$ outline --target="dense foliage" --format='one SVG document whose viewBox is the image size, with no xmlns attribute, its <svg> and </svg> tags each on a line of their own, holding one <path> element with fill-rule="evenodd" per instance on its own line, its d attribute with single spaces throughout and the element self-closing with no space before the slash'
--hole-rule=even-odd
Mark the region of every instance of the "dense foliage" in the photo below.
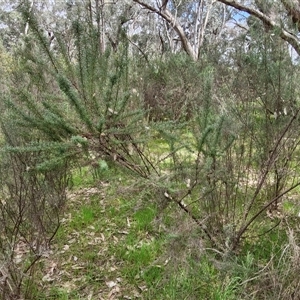
<svg viewBox="0 0 300 300">
<path fill-rule="evenodd" d="M 214 1 L 187 2 L 163 1 L 160 8 L 138 1 L 132 1 L 155 13 L 143 24 L 136 14 L 141 8 L 127 0 L 118 8 L 103 1 L 68 2 L 65 8 L 53 2 L 49 7 L 26 1 L 18 6 L 17 10 L 6 8 L 7 26 L 3 28 L 1 59 L 1 129 L 0 274 L 0 294 L 3 299 L 42 299 L 52 293 L 50 288 L 37 282 L 51 280 L 40 262 L 54 255 L 53 243 L 67 243 L 59 230 L 62 225 L 69 229 L 86 224 L 95 231 L 92 221 L 99 226 L 99 235 L 104 243 L 107 223 L 113 218 L 132 232 L 122 229 L 118 231 L 127 236 L 122 248 L 114 238 L 116 246 L 111 259 L 130 262 L 126 280 L 146 283 L 147 288 L 141 288 L 141 297 L 175 299 L 239 299 L 298 299 L 300 281 L 297 276 L 300 265 L 298 213 L 299 169 L 299 66 L 290 45 L 297 51 L 297 45 L 285 36 L 286 30 L 295 24 L 286 17 L 286 27 L 278 28 L 266 19 L 271 13 L 256 2 L 257 8 L 249 8 L 237 28 L 231 21 L 237 21 L 237 13 Z M 94 194 L 82 199 L 81 207 L 73 207 L 70 194 L 81 185 L 92 183 L 95 189 L 105 189 L 106 197 L 121 206 L 108 208 Z M 16 22 L 21 28 L 17 34 L 10 29 L 12 13 L 18 15 Z M 158 24 L 158 31 L 144 33 L 144 27 Z M 234 1 L 218 1 L 245 10 Z M 158 267 L 154 260 L 170 257 Z M 53 27 L 57 12 L 63 20 Z M 76 216 L 65 226 L 67 214 Z M 100 221 L 95 218 L 91 208 L 98 212 Z M 223 16 L 222 22 L 213 22 L 217 16 Z M 126 204 L 117 197 L 127 198 L 131 197 Z M 49 20 L 43 14 L 53 11 Z M 116 287 L 110 281 L 105 281 L 108 287 Z M 203 281 L 213 286 L 203 288 Z M 190 32 L 198 36 L 191 41 Z M 187 280 L 199 276 L 199 281 Z M 160 292 L 154 286 L 165 287 Z M 276 6 L 272 6 L 272 13 L 277 12 Z M 178 269 L 182 274 L 182 278 L 177 277 Z M 142 243 L 134 242 L 141 236 Z M 257 10 L 265 15 L 259 18 Z M 258 23 L 255 16 L 264 22 Z M 174 264 L 168 265 L 170 258 Z"/>
</svg>

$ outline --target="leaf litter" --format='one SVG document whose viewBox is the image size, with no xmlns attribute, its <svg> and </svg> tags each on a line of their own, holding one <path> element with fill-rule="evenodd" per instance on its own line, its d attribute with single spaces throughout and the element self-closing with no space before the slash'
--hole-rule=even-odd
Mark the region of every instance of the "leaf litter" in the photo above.
<svg viewBox="0 0 300 300">
<path fill-rule="evenodd" d="M 109 208 L 109 198 L 105 196 L 107 185 L 103 189 L 93 188 L 84 188 L 77 191 L 68 193 L 68 206 L 61 223 L 61 230 L 68 233 L 62 244 L 56 239 L 51 256 L 42 259 L 44 266 L 44 275 L 42 278 L 42 285 L 45 290 L 50 290 L 53 286 L 64 289 L 67 293 L 75 293 L 86 299 L 103 299 L 107 300 L 120 299 L 137 299 L 142 297 L 142 293 L 147 290 L 145 285 L 137 285 L 127 282 L 121 276 L 122 261 L 119 261 L 111 250 L 112 245 L 125 247 L 125 238 L 130 233 L 131 223 L 130 219 L 126 218 L 122 228 L 120 228 L 111 220 L 105 217 L 106 209 Z M 70 230 L 70 226 L 76 215 L 76 208 L 81 206 L 84 203 L 90 203 L 95 196 L 100 198 L 99 204 L 103 213 L 102 218 L 106 220 L 100 224 L 104 228 L 100 228 L 95 224 L 89 225 L 84 228 L 76 230 L 74 229 Z"/>
</svg>

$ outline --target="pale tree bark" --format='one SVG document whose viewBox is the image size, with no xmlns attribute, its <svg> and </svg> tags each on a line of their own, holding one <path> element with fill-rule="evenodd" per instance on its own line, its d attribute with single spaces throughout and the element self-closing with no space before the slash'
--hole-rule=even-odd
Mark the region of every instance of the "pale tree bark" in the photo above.
<svg viewBox="0 0 300 300">
<path fill-rule="evenodd" d="M 177 15 L 179 7 L 182 4 L 180 0 L 176 6 L 176 1 L 172 2 L 175 12 L 176 13 L 172 13 L 167 7 L 169 3 L 169 0 L 156 1 L 156 6 L 149 4 L 149 1 L 141 0 L 134 0 L 132 1 L 141 5 L 141 6 L 150 11 L 155 13 L 164 19 L 175 31 L 178 34 L 181 45 L 184 51 L 195 61 L 199 60 L 201 48 L 203 45 L 205 37 L 205 33 L 212 13 L 214 4 L 218 2 L 215 0 L 201 0 L 195 1 L 195 17 L 191 24 L 192 28 L 190 26 L 190 32 L 183 26 L 187 24 L 181 24 Z M 168 40 L 171 47 L 172 45 L 172 41 L 169 35 Z M 226 10 L 223 10 L 224 15 Z M 225 14 L 222 18 L 224 19 Z M 224 25 L 222 22 L 222 26 Z"/>
<path fill-rule="evenodd" d="M 213 4 L 217 1 L 213 0 L 209 3 L 209 4 L 202 24 L 198 24 L 200 23 L 199 21 L 200 17 L 204 18 L 203 17 L 201 13 L 203 10 L 204 1 L 202 0 L 199 3 L 197 14 L 196 23 L 196 33 L 198 33 L 197 43 L 196 41 L 195 46 L 196 48 L 197 46 L 197 55 L 199 59 L 200 49 L 203 44 L 205 31 L 208 21 L 210 16 Z M 197 34 L 194 35 L 197 36 Z"/>
<path fill-rule="evenodd" d="M 27 35 L 29 30 L 29 20 L 28 20 L 25 25 L 24 34 L 25 35 Z M 29 12 L 31 12 L 33 7 L 34 1 L 32 0 L 31 1 L 27 3 L 29 3 Z"/>
<path fill-rule="evenodd" d="M 168 0 L 164 0 L 161 5 L 158 9 L 140 0 L 133 0 L 134 2 L 139 4 L 143 7 L 157 14 L 167 21 L 168 23 L 172 25 L 174 29 L 177 33 L 180 39 L 183 48 L 188 55 L 195 61 L 197 61 L 198 57 L 198 53 L 195 51 L 187 37 L 182 26 L 181 25 L 178 21 L 176 17 L 172 15 L 170 11 L 167 8 L 167 6 Z"/>
<path fill-rule="evenodd" d="M 105 37 L 105 33 L 104 14 L 104 0 L 96 0 L 95 2 L 96 14 L 96 18 L 97 28 L 99 35 L 99 43 L 100 51 L 102 54 L 104 53 L 106 49 Z"/>
<path fill-rule="evenodd" d="M 280 18 L 274 18 L 273 15 L 269 15 L 258 8 L 256 8 L 247 4 L 244 4 L 236 0 L 217 0 L 219 2 L 237 9 L 248 13 L 253 16 L 261 20 L 265 26 L 278 30 L 281 38 L 287 42 L 294 48 L 298 55 L 300 55 L 300 40 L 295 33 L 294 33 L 282 22 L 281 22 Z M 286 9 L 288 14 L 295 19 L 292 21 L 296 24 L 299 23 L 300 10 L 300 6 L 299 1 L 293 0 L 281 0 L 281 4 L 282 3 Z"/>
</svg>

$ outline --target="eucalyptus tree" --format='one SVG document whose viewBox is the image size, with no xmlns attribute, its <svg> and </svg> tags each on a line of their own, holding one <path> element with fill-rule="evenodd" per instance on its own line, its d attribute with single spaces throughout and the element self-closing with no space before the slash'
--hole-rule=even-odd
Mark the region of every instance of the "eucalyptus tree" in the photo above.
<svg viewBox="0 0 300 300">
<path fill-rule="evenodd" d="M 149 11 L 156 14 L 164 20 L 164 28 L 168 43 L 173 51 L 178 45 L 178 40 L 181 47 L 194 61 L 198 60 L 201 54 L 201 50 L 205 42 L 212 43 L 220 39 L 226 23 L 230 17 L 230 11 L 223 5 L 214 0 L 200 1 L 155 1 L 157 2 L 151 1 L 133 0 L 133 1 Z"/>
<path fill-rule="evenodd" d="M 0 34 L 2 41 L 3 45 L 6 49 L 10 49 L 16 44 L 18 40 L 20 35 L 24 32 L 24 27 L 22 26 L 22 22 L 20 14 L 16 10 L 17 5 L 18 7 L 18 2 L 14 1 L 6 0 L 0 0 L 0 17 L 1 21 L 0 30 Z"/>
<path fill-rule="evenodd" d="M 22 37 L 28 34 L 29 28 L 28 20 L 23 20 L 20 10 L 24 1 L 18 0 L 19 1 L 1 0 L 0 5 L 1 23 L 0 32 L 3 44 L 7 50 L 12 50 L 22 43 Z M 53 37 L 53 32 L 59 30 L 67 32 L 71 24 L 68 19 L 70 16 L 69 11 L 69 7 L 64 1 L 40 1 L 32 0 L 28 2 L 29 7 L 35 11 L 38 20 L 43 30 L 49 37 L 49 42 Z"/>
<path fill-rule="evenodd" d="M 298 55 L 300 55 L 300 40 L 299 36 L 300 26 L 300 5 L 299 1 L 293 0 L 281 0 L 269 1 L 259 0 L 249 1 L 227 0 L 218 0 L 218 2 L 222 3 L 228 6 L 251 15 L 260 20 L 261 20 L 263 27 L 267 30 L 274 29 L 279 36 L 294 48 Z"/>
<path fill-rule="evenodd" d="M 19 147 L 18 151 L 29 150 L 51 154 L 48 160 L 32 167 L 44 169 L 57 166 L 70 160 L 99 167 L 101 160 L 108 160 L 119 164 L 146 179 L 157 178 L 165 183 L 156 167 L 143 151 L 138 142 L 140 137 L 146 136 L 143 115 L 132 103 L 130 86 L 132 75 L 129 71 L 130 44 L 147 54 L 167 44 L 172 53 L 182 49 L 193 59 L 193 63 L 178 56 L 178 61 L 174 60 L 167 71 L 173 85 L 170 91 L 163 68 L 159 68 L 159 62 L 153 69 L 154 83 L 151 87 L 151 99 L 158 101 L 161 95 L 176 104 L 173 95 L 179 95 L 178 99 L 188 102 L 187 96 L 194 97 L 194 90 L 201 91 L 194 107 L 183 106 L 196 113 L 189 129 L 194 132 L 193 144 L 188 139 L 183 148 L 180 137 L 181 124 L 171 123 L 180 126 L 165 135 L 171 152 L 165 158 L 172 157 L 176 176 L 182 168 L 181 178 L 191 183 L 182 192 L 182 182 L 177 196 L 166 192 L 166 198 L 192 200 L 202 209 L 195 208 L 194 218 L 202 228 L 201 218 L 208 219 L 202 213 L 209 215 L 210 229 L 207 235 L 212 242 L 224 228 L 219 244 L 233 243 L 228 247 L 234 250 L 239 246 L 241 238 L 255 220 L 266 211 L 271 204 L 300 184 L 299 181 L 289 189 L 283 187 L 265 199 L 269 186 L 274 184 L 272 176 L 285 168 L 286 176 L 293 152 L 299 141 L 285 140 L 287 131 L 292 134 L 296 113 L 290 123 L 285 120 L 259 162 L 261 169 L 255 164 L 261 145 L 257 136 L 262 128 L 254 123 L 261 120 L 261 110 L 259 116 L 252 114 L 256 98 L 251 95 L 243 103 L 240 96 L 242 88 L 233 97 L 229 83 L 227 98 L 223 94 L 226 87 L 223 78 L 229 81 L 233 73 L 237 76 L 247 63 L 246 55 L 257 54 L 255 64 L 250 65 L 248 70 L 260 71 L 261 60 L 267 58 L 277 61 L 278 52 L 273 51 L 274 43 L 262 45 L 258 42 L 265 30 L 270 36 L 277 33 L 288 41 L 298 41 L 297 37 L 287 32 L 287 27 L 296 32 L 295 21 L 286 14 L 283 20 L 290 23 L 279 28 L 275 27 L 279 15 L 271 22 L 273 6 L 260 6 L 258 1 L 249 7 L 244 2 L 230 1 L 144 1 L 140 0 L 124 1 L 120 6 L 113 2 L 96 0 L 92 1 L 69 1 L 60 12 L 62 27 L 50 21 L 45 23 L 37 13 L 47 11 L 43 4 L 26 6 L 23 10 L 23 32 L 28 24 L 28 29 L 21 52 L 22 73 L 16 74 L 16 88 L 10 99 L 6 99 L 10 110 L 24 135 L 30 131 L 25 148 Z M 242 53 L 243 59 L 241 69 L 236 67 L 237 60 L 227 63 L 227 74 L 219 76 L 216 66 L 202 64 L 202 49 L 217 45 L 237 28 L 232 25 L 237 17 L 225 4 L 249 13 L 242 16 L 249 22 L 238 25 L 241 30 L 234 33 L 237 37 L 243 31 L 255 46 L 252 53 L 247 49 Z M 261 93 L 257 98 L 273 89 L 274 76 L 268 81 L 256 80 L 257 84 L 265 84 L 266 90 L 255 87 Z M 51 24 L 54 33 L 53 49 L 50 47 L 44 24 Z M 178 149 L 185 148 L 191 152 L 192 163 L 186 162 L 183 154 L 177 155 Z M 264 20 L 264 26 L 256 28 L 249 14 Z M 229 56 L 229 48 L 223 47 L 223 63 Z M 191 211 L 178 200 L 177 204 L 191 216 Z M 257 174 L 256 182 L 252 185 L 251 172 Z M 241 213 L 234 208 L 246 206 L 247 210 Z M 231 238 L 227 240 L 226 225 L 230 229 Z M 239 186 L 245 179 L 248 185 L 246 189 Z M 280 99 L 282 90 L 273 92 Z M 235 136 L 244 138 L 233 144 Z M 268 101 L 263 101 L 266 108 L 271 109 Z M 280 168 L 278 159 L 281 159 L 284 168 Z M 265 50 L 265 56 L 260 55 L 261 48 Z M 289 147 L 288 157 L 283 147 Z M 143 34 L 146 41 L 138 41 Z M 191 143 L 197 152 L 195 158 Z M 280 56 L 286 53 L 283 46 Z M 142 17 L 148 16 L 146 24 Z M 151 51 L 147 49 L 154 41 Z M 251 117 L 251 124 L 245 122 Z M 178 81 L 182 86 L 176 84 L 176 75 Z M 176 63 L 178 71 L 174 74 Z M 272 69 L 266 69 L 265 75 Z M 233 43 L 230 47 L 238 47 Z M 286 6 L 281 6 L 287 12 Z"/>
</svg>

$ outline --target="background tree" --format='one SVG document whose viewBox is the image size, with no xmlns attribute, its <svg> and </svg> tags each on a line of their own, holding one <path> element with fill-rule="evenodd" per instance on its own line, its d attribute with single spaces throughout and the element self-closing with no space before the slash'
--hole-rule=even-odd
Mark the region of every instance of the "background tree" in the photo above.
<svg viewBox="0 0 300 300">
<path fill-rule="evenodd" d="M 172 179 L 178 187 L 177 196 L 172 199 L 199 194 L 201 187 L 197 184 L 200 177 L 207 178 L 204 182 L 206 192 L 199 198 L 211 198 L 209 206 L 205 201 L 204 209 L 210 217 L 210 229 L 205 231 L 213 245 L 226 252 L 224 224 L 234 220 L 232 226 L 237 229 L 232 234 L 230 250 L 235 250 L 240 244 L 241 238 L 256 219 L 263 214 L 272 203 L 298 185 L 277 187 L 277 192 L 264 200 L 262 195 L 268 187 L 274 172 L 278 173 L 280 158 L 284 167 L 289 165 L 297 144 L 297 138 L 289 147 L 288 158 L 284 153 L 284 138 L 291 133 L 298 113 L 296 108 L 288 118 L 276 121 L 276 131 L 271 124 L 269 114 L 286 115 L 282 98 L 286 98 L 294 92 L 293 88 L 282 88 L 285 86 L 282 66 L 286 48 L 282 47 L 280 51 L 274 50 L 278 44 L 254 39 L 262 32 L 250 22 L 250 29 L 247 35 L 253 43 L 253 49 L 242 52 L 243 64 L 247 63 L 247 55 L 250 56 L 251 68 L 263 75 L 263 80 L 257 77 L 256 90 L 261 92 L 254 99 L 261 99 L 265 120 L 256 124 L 255 116 L 251 115 L 248 123 L 244 124 L 242 120 L 253 108 L 252 99 L 248 97 L 245 104 L 236 93 L 240 107 L 231 107 L 230 101 L 224 102 L 224 95 L 218 93 L 218 89 L 223 90 L 226 86 L 224 78 L 232 80 L 238 73 L 232 71 L 236 66 L 234 61 L 226 62 L 226 56 L 231 54 L 225 51 L 217 59 L 207 58 L 190 68 L 191 72 L 183 77 L 181 69 L 187 61 L 178 56 L 178 61 L 166 67 L 159 63 L 146 69 L 143 86 L 145 104 L 157 115 L 151 118 L 151 127 L 157 130 L 168 145 L 172 164 Z M 116 48 L 111 43 L 111 49 L 118 50 L 113 54 L 108 47 L 103 54 L 102 40 L 97 17 L 97 6 L 85 6 L 80 3 L 75 14 L 70 31 L 74 55 L 70 56 L 69 48 L 62 33 L 56 32 L 53 50 L 48 39 L 35 16 L 36 8 L 29 3 L 22 10 L 24 22 L 28 22 L 29 30 L 22 49 L 23 71 L 29 79 L 21 83 L 13 94 L 13 99 L 7 99 L 8 105 L 12 108 L 23 127 L 35 127 L 38 136 L 30 135 L 29 147 L 37 147 L 35 142 L 42 134 L 45 144 L 40 147 L 45 151 L 61 149 L 61 155 L 57 155 L 37 168 L 54 167 L 71 157 L 82 162 L 83 157 L 90 163 L 96 166 L 103 159 L 115 162 L 148 180 L 155 174 L 159 182 L 162 168 L 161 162 L 154 162 L 142 149 L 137 137 L 143 137 L 145 130 L 143 115 L 143 102 L 132 102 L 129 91 L 129 87 L 134 76 L 129 73 L 129 48 L 128 36 L 124 33 L 122 43 Z M 256 190 L 244 197 L 247 207 L 245 214 L 236 218 L 237 211 L 233 210 L 233 217 L 229 211 L 233 190 L 226 190 L 229 178 L 222 177 L 224 162 L 220 157 L 228 155 L 232 158 L 232 152 L 248 143 L 258 150 L 248 153 L 250 165 L 242 167 L 251 169 L 255 160 L 259 160 L 262 168 L 257 171 L 261 178 L 257 177 Z M 187 144 L 181 145 L 176 133 L 180 136 L 179 131 L 187 126 L 193 131 L 194 145 L 198 158 L 192 168 L 177 152 L 182 148 L 190 149 Z M 215 2 L 210 2 L 211 6 L 205 10 L 200 2 L 197 10 L 187 4 L 182 11 L 176 9 L 169 3 L 171 9 L 183 16 L 187 11 L 196 25 L 201 21 L 199 9 L 204 11 L 204 24 L 208 24 L 208 17 Z M 226 135 L 224 126 L 229 124 L 229 119 L 251 132 L 250 141 L 245 137 L 233 144 L 237 128 L 229 128 Z M 197 83 L 197 88 L 203 93 L 197 94 L 199 99 L 191 98 L 190 75 L 199 71 L 201 84 Z M 168 2 L 163 2 L 161 9 L 138 3 L 160 15 L 169 16 L 169 21 L 175 22 L 174 16 L 167 7 Z M 185 193 L 185 189 L 181 190 L 179 178 L 195 182 L 191 191 Z M 174 75 L 168 79 L 174 68 L 178 68 L 180 92 L 174 87 L 175 79 Z M 192 213 L 184 208 L 180 200 L 174 201 L 198 222 L 204 216 Z M 234 184 L 238 184 L 242 176 L 239 169 L 228 173 L 236 180 Z M 219 69 L 223 59 L 223 71 L 218 76 L 215 70 L 217 63 Z M 199 24 L 197 44 L 204 41 L 201 37 L 201 28 Z M 179 124 L 169 123 L 172 118 L 185 122 Z M 257 211 L 256 205 L 261 201 L 264 209 Z M 198 46 L 191 58 L 198 59 Z M 186 26 L 185 39 L 192 27 Z M 250 82 L 250 87 L 247 92 L 255 85 L 246 74 Z M 223 211 L 227 211 L 227 218 L 224 217 Z M 231 84 L 226 87 L 231 91 Z M 225 191 L 228 195 L 223 199 Z M 196 201 L 200 206 L 204 203 Z M 216 232 L 215 228 L 223 228 Z M 179 23 L 177 28 L 183 28 Z M 222 232 L 219 238 L 217 232 Z M 161 124 L 154 123 L 161 120 Z M 277 179 L 281 181 L 281 174 Z M 87 25 L 84 29 L 82 23 Z M 189 169 L 193 170 L 191 176 Z"/>
<path fill-rule="evenodd" d="M 274 1 L 270 2 L 264 1 L 254 1 L 254 3 L 246 4 L 242 1 L 230 0 L 217 0 L 220 2 L 236 9 L 247 13 L 257 18 L 262 21 L 263 25 L 267 28 L 271 28 L 277 30 L 280 37 L 291 45 L 299 55 L 300 53 L 300 44 L 298 36 L 297 38 L 298 29 L 297 25 L 299 22 L 299 4 L 295 1 Z"/>
<path fill-rule="evenodd" d="M 181 46 L 188 55 L 195 61 L 199 59 L 201 49 L 205 39 L 210 42 L 220 38 L 221 34 L 229 15 L 224 6 L 220 5 L 215 1 L 199 1 L 187 2 L 165 1 L 157 2 L 156 5 L 137 0 L 133 0 L 146 9 L 160 16 L 164 21 L 166 34 L 170 47 L 174 49 L 176 39 L 180 41 Z M 175 31 L 177 35 L 173 35 Z"/>
<path fill-rule="evenodd" d="M 212 271 L 209 280 L 216 274 L 224 289 L 224 273 L 229 279 L 233 273 L 238 279 L 232 290 L 232 299 L 246 299 L 250 297 L 291 299 L 291 290 L 296 291 L 300 283 L 296 270 L 299 264 L 295 242 L 299 236 L 297 217 L 299 207 L 294 200 L 299 188 L 299 137 L 298 133 L 299 115 L 299 67 L 290 52 L 289 41 L 297 42 L 297 27 L 289 8 L 292 2 L 239 1 L 170 1 L 150 2 L 135 0 L 121 3 L 102 1 L 70 1 L 63 5 L 24 2 L 14 13 L 21 15 L 19 42 L 1 50 L 1 57 L 9 63 L 1 66 L 5 75 L 1 74 L 2 148 L 1 164 L 10 171 L 0 176 L 3 184 L 2 196 L 13 201 L 1 201 L 1 219 L 6 236 L 1 249 L 8 249 L 13 240 L 27 239 L 30 250 L 20 273 L 13 259 L 9 260 L 15 277 L 8 275 L 1 291 L 12 296 L 25 294 L 19 288 L 28 287 L 23 279 L 32 268 L 27 269 L 25 265 L 29 258 L 32 266 L 38 256 L 34 243 L 40 245 L 40 250 L 50 243 L 59 225 L 59 207 L 64 207 L 66 186 L 79 167 L 94 175 L 113 183 L 112 195 L 121 192 L 123 197 L 130 189 L 130 199 L 139 199 L 129 210 L 127 224 L 141 228 L 135 211 L 145 204 L 146 210 L 166 221 L 159 229 L 147 230 L 147 243 L 156 243 L 166 232 L 169 242 L 171 228 L 162 229 L 172 222 L 179 231 L 187 221 L 186 231 L 177 238 L 183 248 L 188 240 L 196 241 L 197 248 L 189 258 L 195 268 L 184 273 L 189 278 L 195 278 L 201 268 L 204 258 Z M 202 288 L 194 288 L 183 297 L 214 298 L 216 293 L 203 296 Z M 123 260 L 136 250 L 144 257 L 139 241 L 134 247 L 120 250 Z M 154 288 L 163 294 L 165 290 L 156 288 L 166 284 L 170 277 L 166 275 L 165 280 L 157 279 Z M 132 277 L 134 282 L 145 278 L 152 266 Z M 33 228 L 39 228 L 40 240 L 33 235 Z M 131 243 L 132 234 L 124 234 L 124 241 Z M 163 263 L 158 267 L 160 274 L 169 266 Z M 60 15 L 59 22 L 55 13 L 45 16 L 48 10 Z M 102 189 L 104 184 L 95 180 L 95 185 Z M 16 235 L 11 234 L 12 228 L 20 228 Z M 182 288 L 183 279 L 172 291 Z M 289 268 L 282 267 L 283 256 Z M 257 282 L 266 283 L 263 290 Z M 286 249 L 291 249 L 288 260 Z M 51 191 L 55 204 L 49 197 Z M 12 288 L 7 291 L 7 281 Z M 94 201 L 99 208 L 98 197 Z M 36 208 L 37 215 L 30 214 Z M 132 205 L 129 199 L 125 206 Z M 8 251 L 12 258 L 15 252 Z M 112 171 L 104 174 L 103 169 Z M 152 299 L 168 298 L 159 296 Z"/>
</svg>

